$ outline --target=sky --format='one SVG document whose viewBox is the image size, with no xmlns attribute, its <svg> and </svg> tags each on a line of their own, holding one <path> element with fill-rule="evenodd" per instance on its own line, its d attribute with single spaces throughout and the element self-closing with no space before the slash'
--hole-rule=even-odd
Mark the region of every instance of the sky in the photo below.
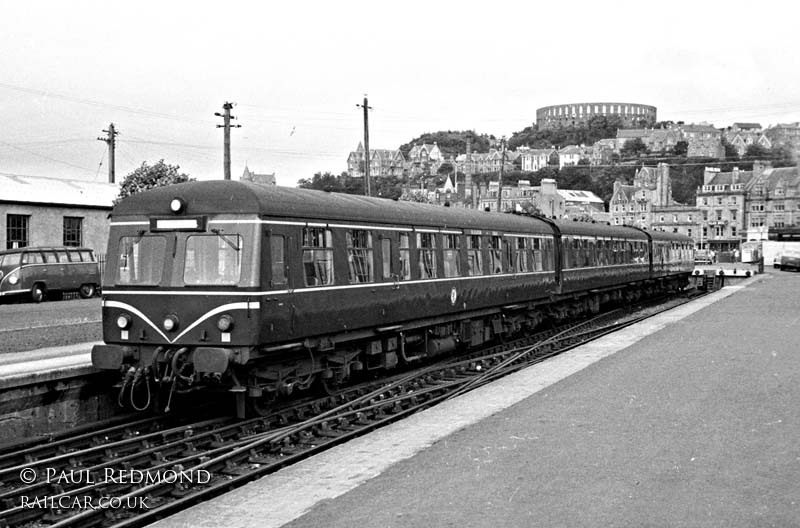
<svg viewBox="0 0 800 528">
<path fill-rule="evenodd" d="M 370 148 L 394 149 L 427 131 L 470 129 L 507 138 L 534 122 L 537 107 L 580 102 L 623 102 L 656 105 L 659 120 L 705 121 L 721 127 L 744 121 L 770 124 L 800 121 L 800 56 L 797 51 L 797 9 L 789 2 L 700 1 L 644 2 L 640 1 L 551 3 L 498 1 L 488 2 L 386 2 L 364 1 L 249 2 L 230 0 L 223 3 L 138 0 L 134 2 L 0 0 L 3 15 L 0 24 L 0 173 L 107 182 L 108 160 L 106 143 L 98 140 L 112 121 L 119 133 L 116 154 L 117 182 L 144 162 L 152 164 L 161 159 L 197 179 L 223 179 L 222 119 L 213 115 L 230 101 L 239 127 L 231 131 L 232 175 L 236 180 L 247 166 L 256 173 L 275 173 L 279 185 L 291 185 L 318 172 L 342 173 L 349 153 L 363 140 L 363 113 L 357 106 L 368 95 Z"/>
</svg>

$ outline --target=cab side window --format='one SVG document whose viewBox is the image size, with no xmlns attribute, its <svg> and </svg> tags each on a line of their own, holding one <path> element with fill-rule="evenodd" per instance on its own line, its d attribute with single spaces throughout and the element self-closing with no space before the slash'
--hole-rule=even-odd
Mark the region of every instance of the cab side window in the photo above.
<svg viewBox="0 0 800 528">
<path fill-rule="evenodd" d="M 274 235 L 270 237 L 272 285 L 283 285 L 287 283 L 285 264 L 284 247 L 284 237 L 279 235 Z"/>
</svg>

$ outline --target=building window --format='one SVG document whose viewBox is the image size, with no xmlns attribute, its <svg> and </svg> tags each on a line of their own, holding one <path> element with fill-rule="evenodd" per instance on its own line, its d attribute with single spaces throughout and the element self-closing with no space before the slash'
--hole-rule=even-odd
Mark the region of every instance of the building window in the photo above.
<svg viewBox="0 0 800 528">
<path fill-rule="evenodd" d="M 82 245 L 82 217 L 63 217 L 63 245 L 68 246 L 77 247 Z"/>
<path fill-rule="evenodd" d="M 731 235 L 732 237 L 736 237 L 737 235 L 737 229 L 735 225 L 732 225 L 731 228 Z"/>
<path fill-rule="evenodd" d="M 6 239 L 7 241 L 7 249 L 10 249 L 22 247 L 27 247 L 29 243 L 29 222 L 30 216 L 24 215 L 8 214 L 6 223 L 7 227 Z"/>
</svg>

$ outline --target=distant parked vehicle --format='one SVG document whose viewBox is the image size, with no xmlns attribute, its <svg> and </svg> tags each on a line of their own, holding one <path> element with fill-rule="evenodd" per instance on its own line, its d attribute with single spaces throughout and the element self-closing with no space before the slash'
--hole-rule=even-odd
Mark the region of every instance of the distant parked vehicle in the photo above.
<svg viewBox="0 0 800 528">
<path fill-rule="evenodd" d="M 712 260 L 710 250 L 695 250 L 694 255 L 694 264 L 712 264 Z"/>
<path fill-rule="evenodd" d="M 100 285 L 99 267 L 92 250 L 87 248 L 63 247 L 27 247 L 0 251 L 0 297 L 29 296 L 31 300 L 38 303 L 48 298 L 55 299 L 62 297 L 64 292 L 77 291 L 82 298 L 88 298 L 95 295 Z"/>
<path fill-rule="evenodd" d="M 800 271 L 800 251 L 787 251 L 781 254 L 780 259 L 779 269 L 783 270 L 787 270 L 792 269 L 796 271 Z"/>
<path fill-rule="evenodd" d="M 773 263 L 773 268 L 779 270 L 781 269 L 780 262 L 782 257 L 782 253 L 778 253 L 774 256 Z"/>
</svg>

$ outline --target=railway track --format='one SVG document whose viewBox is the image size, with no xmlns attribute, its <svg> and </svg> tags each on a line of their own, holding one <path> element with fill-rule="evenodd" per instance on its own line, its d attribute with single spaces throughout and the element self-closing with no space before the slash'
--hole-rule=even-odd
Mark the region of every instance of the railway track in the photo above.
<svg viewBox="0 0 800 528">
<path fill-rule="evenodd" d="M 261 417 L 239 421 L 223 417 L 188 423 L 167 423 L 163 416 L 110 425 L 103 429 L 27 446 L 19 445 L 0 454 L 0 526 L 100 526 L 117 528 L 142 526 L 180 510 L 223 493 L 300 460 L 541 361 L 688 301 L 695 297 L 650 306 L 635 314 L 619 309 L 585 321 L 553 329 L 461 357 L 448 359 L 394 377 L 347 388 L 334 395 L 293 403 Z M 33 482 L 22 483 L 24 470 L 37 475 Z M 117 501 L 103 507 L 103 496 Z"/>
</svg>

